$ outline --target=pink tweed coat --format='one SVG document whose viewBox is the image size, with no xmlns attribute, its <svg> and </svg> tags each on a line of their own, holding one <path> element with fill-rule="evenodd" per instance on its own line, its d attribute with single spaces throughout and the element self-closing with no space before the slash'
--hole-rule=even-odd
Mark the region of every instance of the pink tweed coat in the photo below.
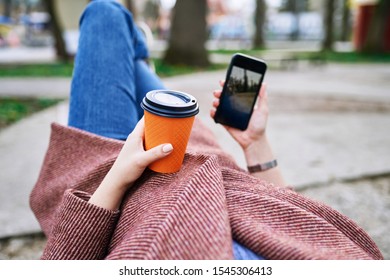
<svg viewBox="0 0 390 280">
<path fill-rule="evenodd" d="M 160 174 L 147 170 L 127 193 L 119 211 L 109 211 L 87 203 L 88 199 L 110 168 L 124 142 L 102 137 L 73 128 L 53 124 L 49 147 L 37 182 L 32 191 L 30 198 L 31 207 L 48 239 L 41 259 L 233 259 L 232 238 L 268 259 L 383 259 L 381 253 L 371 238 L 351 220 L 327 206 L 303 196 L 288 188 L 278 187 L 258 179 L 237 167 L 232 158 L 219 148 L 209 130 L 198 119 L 194 125 L 184 162 L 180 171 L 173 174 Z"/>
</svg>

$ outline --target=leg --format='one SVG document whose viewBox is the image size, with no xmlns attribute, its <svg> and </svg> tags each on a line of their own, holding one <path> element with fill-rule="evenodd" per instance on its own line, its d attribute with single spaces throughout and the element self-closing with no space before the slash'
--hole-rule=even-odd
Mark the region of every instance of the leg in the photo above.
<svg viewBox="0 0 390 280">
<path fill-rule="evenodd" d="M 138 106 L 137 107 L 140 118 L 144 115 L 143 110 L 140 106 L 140 104 L 146 93 L 152 90 L 161 89 L 166 89 L 159 77 L 154 73 L 152 73 L 150 69 L 144 60 L 135 60 L 135 86 L 136 90 L 137 102 Z"/>
<path fill-rule="evenodd" d="M 143 88 L 152 87 L 162 88 L 161 81 L 148 70 L 143 60 L 148 54 L 142 35 L 135 26 L 131 15 L 124 7 L 113 1 L 96 0 L 88 5 L 80 20 L 80 33 L 79 46 L 76 58 L 71 88 L 69 121 L 69 125 L 103 136 L 120 139 L 125 139 L 135 126 L 142 114 L 139 108 L 140 100 L 146 92 L 142 92 Z M 138 80 L 142 80 L 146 85 L 137 90 Z"/>
</svg>

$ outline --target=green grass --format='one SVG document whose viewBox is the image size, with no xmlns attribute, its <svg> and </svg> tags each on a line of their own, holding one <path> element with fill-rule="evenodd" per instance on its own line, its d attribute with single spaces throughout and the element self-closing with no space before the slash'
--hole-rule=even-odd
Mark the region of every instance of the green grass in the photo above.
<svg viewBox="0 0 390 280">
<path fill-rule="evenodd" d="M 318 59 L 326 61 L 344 63 L 390 63 L 390 53 L 384 54 L 366 54 L 355 52 L 295 52 L 291 52 L 297 59 L 304 60 L 311 60 Z M 225 55 L 232 55 L 235 53 L 239 52 L 250 55 L 259 56 L 263 54 L 266 56 L 266 49 L 240 50 L 220 50 L 214 50 L 210 52 Z"/>
<path fill-rule="evenodd" d="M 45 64 L 20 64 L 0 65 L 0 78 L 3 77 L 71 77 L 73 69 L 73 63 L 49 63 Z"/>
<path fill-rule="evenodd" d="M 192 67 L 184 65 L 168 65 L 163 63 L 161 59 L 155 59 L 154 62 L 156 73 L 158 76 L 163 77 L 168 77 L 187 74 L 196 73 L 194 72 L 210 71 L 222 69 L 224 69 L 228 66 L 225 64 L 211 64 L 210 66 L 202 68 L 203 67 Z"/>
<path fill-rule="evenodd" d="M 0 98 L 0 130 L 18 121 L 23 118 L 28 116 L 34 113 L 54 105 L 61 101 L 61 99 L 27 98 Z"/>
<path fill-rule="evenodd" d="M 0 65 L 0 78 L 3 77 L 71 77 L 73 70 L 73 63 L 58 63 L 36 64 L 22 64 Z M 209 71 L 226 68 L 226 65 L 217 64 L 213 64 L 205 68 L 191 67 L 183 65 L 177 65 L 173 66 L 164 64 L 161 59 L 154 59 L 154 61 L 156 72 L 160 77 L 168 77 L 197 72 L 204 71 Z"/>
<path fill-rule="evenodd" d="M 214 53 L 228 55 L 232 55 L 236 53 L 241 53 L 250 55 L 251 54 L 256 54 L 260 53 L 264 51 L 266 51 L 266 49 L 217 49 L 215 50 L 211 50 L 210 53 Z"/>
<path fill-rule="evenodd" d="M 309 60 L 318 59 L 331 62 L 348 63 L 390 63 L 390 53 L 386 54 L 365 54 L 354 52 L 307 52 L 303 53 L 299 53 L 295 55 L 299 59 L 307 59 Z"/>
<path fill-rule="evenodd" d="M 0 78 L 3 77 L 71 77 L 73 70 L 73 62 L 65 63 L 55 62 L 57 63 L 37 64 L 20 64 L 0 65 Z M 390 53 L 386 54 L 363 54 L 355 52 L 298 52 L 294 54 L 296 58 L 304 60 L 311 59 L 320 59 L 332 62 L 349 63 L 390 63 Z M 154 61 L 156 72 L 160 77 L 169 77 L 203 71 L 211 71 L 220 69 L 224 69 L 228 66 L 224 64 L 212 64 L 208 67 L 205 68 L 191 67 L 183 65 L 177 65 L 173 66 L 164 64 L 161 59 L 154 59 Z M 210 51 L 210 53 L 215 53 L 225 55 L 232 55 L 238 52 L 255 56 L 260 56 L 267 51 L 263 49 L 243 50 L 221 50 L 223 49 Z"/>
</svg>

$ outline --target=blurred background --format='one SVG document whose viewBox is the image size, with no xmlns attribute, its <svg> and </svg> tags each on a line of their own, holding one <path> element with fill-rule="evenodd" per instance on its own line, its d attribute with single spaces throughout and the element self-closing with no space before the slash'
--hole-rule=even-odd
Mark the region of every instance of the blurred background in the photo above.
<svg viewBox="0 0 390 280">
<path fill-rule="evenodd" d="M 381 53 L 388 52 L 390 48 L 388 1 L 366 0 L 218 0 L 199 1 L 150 0 L 126 0 L 121 2 L 132 12 L 135 18 L 150 40 L 154 40 L 153 51 L 166 52 L 164 58 L 167 63 L 175 63 L 204 66 L 210 63 L 205 50 L 254 49 L 295 48 L 313 51 L 326 51 L 370 53 Z M 89 1 L 65 0 L 0 0 L 0 49 L 13 49 L 15 54 L 19 50 L 29 48 L 39 48 L 48 50 L 54 48 L 57 58 L 67 61 L 75 55 L 77 48 L 79 17 Z M 186 49 L 181 56 L 180 46 Z M 191 53 L 197 56 L 197 60 L 191 58 Z M 174 58 L 170 53 L 172 48 L 175 52 Z"/>
<path fill-rule="evenodd" d="M 201 110 L 197 117 L 212 129 L 221 145 L 234 156 L 240 166 L 245 168 L 245 160 L 237 145 L 221 126 L 217 126 L 209 117 L 209 109 L 213 100 L 212 91 L 219 87 L 218 81 L 224 79 L 227 66 L 234 52 L 242 52 L 265 60 L 269 67 L 265 78 L 269 95 L 270 116 L 267 133 L 287 181 L 299 192 L 329 205 L 352 219 L 372 236 L 386 259 L 390 258 L 390 143 L 390 0 L 141 0 L 120 1 L 131 13 L 144 34 L 151 53 L 151 66 L 168 88 L 189 92 L 198 99 Z M 51 121 L 67 124 L 68 100 L 74 60 L 77 54 L 79 17 L 89 1 L 76 0 L 0 0 L 0 225 L 0 259 L 38 259 L 46 241 L 29 207 L 29 195 L 38 176 L 49 138 Z"/>
</svg>

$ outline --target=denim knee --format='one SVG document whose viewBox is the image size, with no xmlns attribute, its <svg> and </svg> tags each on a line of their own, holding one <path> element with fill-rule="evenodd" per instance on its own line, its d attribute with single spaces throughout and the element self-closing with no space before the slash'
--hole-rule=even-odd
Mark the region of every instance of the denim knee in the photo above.
<svg viewBox="0 0 390 280">
<path fill-rule="evenodd" d="M 94 22 L 111 26 L 115 25 L 119 26 L 124 24 L 126 20 L 125 13 L 128 13 L 132 20 L 132 16 L 129 11 L 125 10 L 123 6 L 115 1 L 109 0 L 94 0 L 88 4 L 83 13 L 80 19 L 80 26 L 84 19 L 89 15 L 93 16 Z"/>
<path fill-rule="evenodd" d="M 84 20 L 88 19 L 89 24 L 95 26 L 89 30 L 97 33 L 92 36 L 103 36 L 103 34 L 110 36 L 109 34 L 116 32 L 123 34 L 122 38 L 128 38 L 133 45 L 134 51 L 134 59 L 143 59 L 148 57 L 149 53 L 146 44 L 145 39 L 140 31 L 135 24 L 131 12 L 126 9 L 126 8 L 116 1 L 112 0 L 94 0 L 87 5 L 80 19 L 79 25 L 82 26 Z M 110 30 L 110 32 L 98 32 L 103 30 Z"/>
</svg>

